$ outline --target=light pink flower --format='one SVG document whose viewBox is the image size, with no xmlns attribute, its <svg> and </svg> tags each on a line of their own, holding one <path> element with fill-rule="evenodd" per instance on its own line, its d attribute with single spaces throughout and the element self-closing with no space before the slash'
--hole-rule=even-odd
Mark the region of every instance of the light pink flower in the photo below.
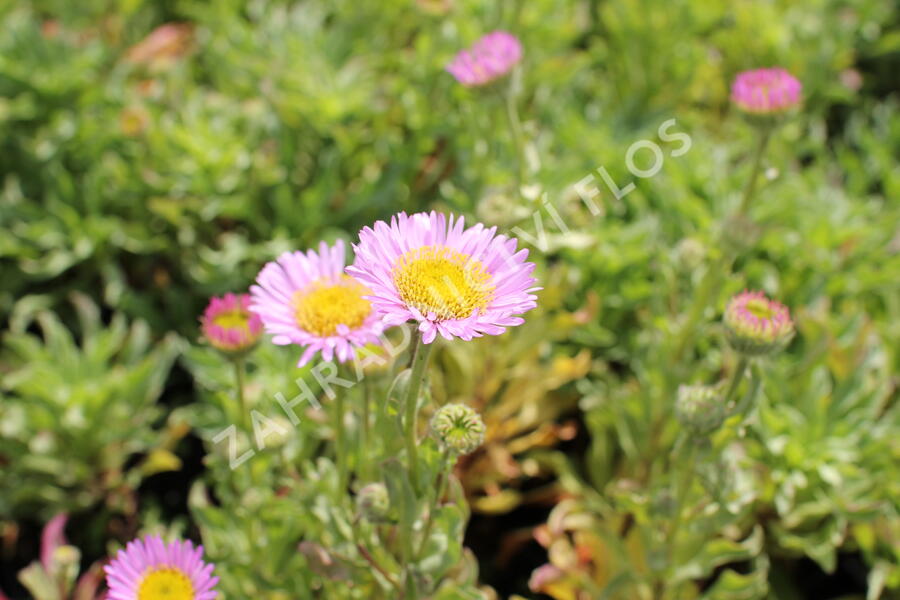
<svg viewBox="0 0 900 600">
<path fill-rule="evenodd" d="M 261 317 L 267 333 L 273 335 L 272 341 L 279 345 L 297 344 L 306 348 L 299 361 L 300 367 L 308 362 L 320 350 L 324 360 L 329 361 L 336 357 L 341 363 L 355 358 L 355 349 L 370 343 L 377 344 L 384 327 L 366 297 L 371 291 L 344 273 L 345 261 L 345 243 L 339 239 L 332 248 L 322 242 L 318 251 L 288 252 L 264 266 L 257 278 L 257 285 L 251 286 L 251 309 Z"/>
<path fill-rule="evenodd" d="M 108 589 L 107 600 L 212 600 L 218 596 L 214 588 L 219 578 L 213 575 L 214 565 L 203 562 L 203 546 L 194 547 L 192 542 L 176 540 L 166 545 L 159 536 L 147 536 L 142 539 L 130 542 L 105 569 Z"/>
<path fill-rule="evenodd" d="M 246 294 L 239 294 L 228 293 L 221 297 L 212 297 L 201 319 L 201 327 L 204 338 L 214 347 L 223 352 L 231 354 L 245 352 L 257 344 L 261 336 L 262 330 L 262 320 L 250 311 L 250 296 Z"/>
<path fill-rule="evenodd" d="M 749 113 L 758 114 L 771 114 L 784 112 L 798 105 L 801 100 L 802 84 L 785 69 L 777 68 L 764 68 L 742 72 L 737 75 L 732 86 L 731 98 L 739 108 Z"/>
<path fill-rule="evenodd" d="M 459 82 L 468 87 L 484 85 L 507 74 L 522 58 L 522 45 L 514 35 L 503 31 L 495 31 L 482 37 L 470 49 L 459 52 L 454 59 L 446 68 Z"/>
<path fill-rule="evenodd" d="M 450 217 L 449 223 L 443 214 L 433 212 L 412 214 L 400 213 L 392 218 L 390 224 L 380 221 L 360 232 L 356 252 L 356 263 L 346 271 L 372 290 L 369 299 L 387 325 L 396 325 L 411 320 L 417 321 L 424 343 L 431 343 L 439 332 L 447 340 L 457 337 L 467 340 L 486 334 L 495 335 L 503 333 L 506 327 L 520 325 L 524 320 L 518 316 L 536 307 L 533 272 L 535 265 L 526 261 L 527 249 L 517 250 L 517 240 L 496 234 L 496 227 L 488 229 L 479 223 L 465 230 L 463 218 Z"/>
</svg>

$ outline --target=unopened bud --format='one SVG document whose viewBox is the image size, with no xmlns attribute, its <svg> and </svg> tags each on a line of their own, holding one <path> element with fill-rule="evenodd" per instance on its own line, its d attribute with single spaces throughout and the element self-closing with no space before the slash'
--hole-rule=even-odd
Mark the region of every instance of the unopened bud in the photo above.
<svg viewBox="0 0 900 600">
<path fill-rule="evenodd" d="M 370 521 L 377 522 L 385 521 L 388 516 L 390 508 L 390 500 L 388 491 L 384 484 L 376 482 L 368 484 L 360 489 L 357 495 L 356 500 L 357 509 L 362 517 Z"/>
<path fill-rule="evenodd" d="M 761 292 L 744 291 L 731 299 L 725 311 L 724 322 L 729 342 L 737 351 L 749 356 L 758 356 L 781 350 L 794 335 L 794 327 L 788 309 L 779 303 L 769 299 Z"/>
<path fill-rule="evenodd" d="M 683 426 L 695 434 L 707 434 L 720 427 L 726 416 L 726 409 L 719 386 L 693 385 L 680 385 L 678 391 L 675 409 L 675 416 Z"/>
<path fill-rule="evenodd" d="M 430 425 L 433 435 L 444 447 L 459 455 L 471 453 L 484 442 L 485 426 L 479 414 L 474 409 L 462 404 L 447 404 L 439 409 L 432 418 Z"/>
</svg>

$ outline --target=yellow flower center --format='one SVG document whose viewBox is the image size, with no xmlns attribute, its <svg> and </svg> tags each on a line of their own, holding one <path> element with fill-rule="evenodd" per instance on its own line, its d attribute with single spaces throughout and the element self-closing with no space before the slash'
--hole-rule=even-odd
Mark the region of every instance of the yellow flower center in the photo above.
<svg viewBox="0 0 900 600">
<path fill-rule="evenodd" d="M 362 297 L 371 292 L 351 277 L 342 274 L 339 282 L 327 281 L 319 281 L 296 293 L 293 300 L 296 322 L 301 329 L 320 337 L 327 337 L 335 334 L 339 325 L 345 325 L 352 330 L 360 327 L 371 313 L 371 304 Z"/>
<path fill-rule="evenodd" d="M 483 311 L 491 301 L 494 290 L 491 276 L 481 262 L 467 255 L 443 246 L 426 246 L 408 252 L 401 257 L 393 267 L 392 277 L 402 299 L 407 305 L 415 308 L 425 315 L 433 312 L 439 320 L 460 319 L 468 318 L 476 311 Z"/>
<path fill-rule="evenodd" d="M 145 575 L 138 588 L 137 600 L 192 600 L 196 597 L 192 584 L 188 576 L 177 568 L 163 567 L 152 570 Z"/>
<path fill-rule="evenodd" d="M 770 307 L 768 303 L 762 300 L 752 299 L 747 301 L 746 310 L 759 319 L 764 320 L 771 319 L 775 313 Z"/>
<path fill-rule="evenodd" d="M 214 324 L 225 329 L 239 329 L 249 330 L 248 323 L 250 315 L 246 311 L 238 310 L 230 310 L 218 314 L 212 319 Z"/>
</svg>

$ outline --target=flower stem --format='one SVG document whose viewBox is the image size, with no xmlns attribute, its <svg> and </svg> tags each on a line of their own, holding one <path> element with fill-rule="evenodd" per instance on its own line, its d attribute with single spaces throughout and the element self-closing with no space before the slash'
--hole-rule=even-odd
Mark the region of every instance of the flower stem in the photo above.
<svg viewBox="0 0 900 600">
<path fill-rule="evenodd" d="M 447 485 L 453 465 L 447 452 L 445 450 L 442 454 L 440 467 L 434 487 L 436 491 L 433 502 L 428 514 L 428 519 L 425 525 L 417 554 L 420 559 L 423 555 L 435 518 L 435 514 L 440 505 L 441 500 L 445 493 Z"/>
<path fill-rule="evenodd" d="M 347 452 L 345 430 L 345 407 L 343 394 L 337 394 L 334 404 L 335 451 L 337 465 L 339 486 L 338 492 L 341 496 L 346 493 L 348 482 L 348 475 Z"/>
<path fill-rule="evenodd" d="M 524 149 L 522 128 L 516 104 L 514 89 L 515 83 L 514 73 L 509 76 L 509 83 L 504 92 L 505 112 L 516 157 L 515 178 L 516 187 L 515 191 L 517 200 L 520 196 L 523 179 L 524 163 Z"/>
<path fill-rule="evenodd" d="M 738 387 L 749 364 L 749 359 L 745 355 L 741 355 L 737 366 L 723 402 L 724 407 L 728 407 Z"/>
<path fill-rule="evenodd" d="M 737 212 L 738 216 L 742 216 L 746 214 L 756 190 L 756 184 L 761 170 L 762 160 L 768 141 L 771 136 L 772 128 L 769 126 L 763 126 L 760 131 L 760 135 L 758 141 L 754 154 L 750 178 L 746 186 Z"/>
<path fill-rule="evenodd" d="M 671 573 L 672 564 L 677 551 L 677 538 L 683 522 L 682 516 L 684 512 L 685 504 L 692 481 L 696 462 L 696 441 L 689 439 L 684 440 L 687 444 L 686 455 L 679 462 L 683 468 L 676 482 L 675 494 L 676 498 L 674 516 L 666 540 L 666 569 Z M 659 585 L 657 589 L 661 591 L 665 586 L 664 581 L 658 580 Z"/>
<path fill-rule="evenodd" d="M 362 476 L 363 480 L 368 480 L 370 462 L 368 458 L 370 449 L 368 448 L 370 437 L 370 408 L 372 392 L 372 387 L 368 377 L 364 373 L 363 378 L 362 411 L 361 418 L 360 439 L 358 457 L 359 455 L 359 469 Z"/>
<path fill-rule="evenodd" d="M 683 354 L 693 342 L 696 327 L 710 302 L 716 296 L 724 278 L 730 270 L 735 257 L 734 251 L 727 246 L 723 246 L 724 237 L 728 235 L 724 227 L 720 234 L 719 244 L 722 246 L 720 256 L 708 267 L 698 288 L 686 319 L 680 331 L 672 356 L 676 362 L 680 360 Z M 758 142 L 753 156 L 750 177 L 745 187 L 737 212 L 735 216 L 739 218 L 745 215 L 748 210 L 757 188 L 756 184 L 761 170 L 762 158 L 772 131 L 771 126 L 762 126 Z"/>
<path fill-rule="evenodd" d="M 427 374 L 426 369 L 433 344 L 425 344 L 419 338 L 421 334 L 416 333 L 417 341 L 411 367 L 411 372 L 405 402 L 405 410 L 404 429 L 409 471 L 410 482 L 418 495 L 419 491 L 417 444 L 417 428 L 418 402 L 420 393 Z"/>
<path fill-rule="evenodd" d="M 249 433 L 251 429 L 249 423 L 245 395 L 245 378 L 246 372 L 244 359 L 240 357 L 233 359 L 235 374 L 236 392 L 240 414 L 239 423 Z"/>
</svg>

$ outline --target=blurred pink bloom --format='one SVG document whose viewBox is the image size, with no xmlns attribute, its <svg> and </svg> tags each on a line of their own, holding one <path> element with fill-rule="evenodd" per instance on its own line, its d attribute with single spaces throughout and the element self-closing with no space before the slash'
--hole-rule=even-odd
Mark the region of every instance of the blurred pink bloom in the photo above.
<svg viewBox="0 0 900 600">
<path fill-rule="evenodd" d="M 529 580 L 529 589 L 536 593 L 540 593 L 544 591 L 547 585 L 555 581 L 562 579 L 565 575 L 563 571 L 557 567 L 548 563 L 537 568 L 533 571 Z"/>
<path fill-rule="evenodd" d="M 507 74 L 522 59 L 522 47 L 520 41 L 512 34 L 502 31 L 495 31 L 484 36 L 473 45 L 471 49 L 459 52 L 454 59 L 446 68 L 459 82 L 468 87 L 481 86 Z"/>
<path fill-rule="evenodd" d="M 232 293 L 228 293 L 221 297 L 212 297 L 201 319 L 201 328 L 205 339 L 215 348 L 225 353 L 239 353 L 251 349 L 260 339 L 263 327 L 260 317 L 250 311 L 250 296 L 246 294 L 237 295 Z"/>
<path fill-rule="evenodd" d="M 126 61 L 137 64 L 144 64 L 154 67 L 166 67 L 187 53 L 192 43 L 194 29 L 192 25 L 184 23 L 170 23 L 159 26 L 155 29 L 144 39 L 130 48 L 126 55 Z"/>
<path fill-rule="evenodd" d="M 785 69 L 775 67 L 752 70 L 739 73 L 733 82 L 731 96 L 733 102 L 744 111 L 755 114 L 771 114 L 784 112 L 798 105 L 801 100 L 802 84 Z"/>
<path fill-rule="evenodd" d="M 45 526 L 42 532 L 41 539 L 40 559 L 45 571 L 49 573 L 53 571 L 53 559 L 54 553 L 58 547 L 66 545 L 67 541 L 64 534 L 64 530 L 68 517 L 65 513 L 61 513 L 52 518 Z"/>
</svg>

